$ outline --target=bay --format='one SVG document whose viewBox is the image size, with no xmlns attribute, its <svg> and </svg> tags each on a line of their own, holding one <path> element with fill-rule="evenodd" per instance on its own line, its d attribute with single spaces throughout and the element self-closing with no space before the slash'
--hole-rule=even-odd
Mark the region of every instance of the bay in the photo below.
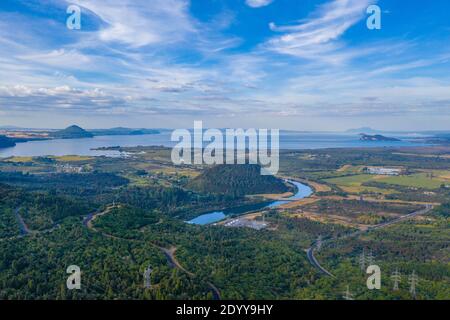
<svg viewBox="0 0 450 320">
<path fill-rule="evenodd" d="M 117 151 L 93 150 L 97 148 L 119 146 L 124 147 L 147 146 L 158 146 L 173 147 L 176 143 L 171 141 L 171 130 L 163 131 L 159 134 L 143 135 L 103 136 L 97 136 L 93 138 L 79 139 L 32 141 L 23 143 L 18 143 L 15 147 L 0 149 L 0 158 L 16 156 L 47 156 L 51 155 L 56 156 L 72 155 L 89 156 L 117 156 L 121 154 Z M 401 141 L 378 141 L 372 142 L 359 140 L 359 136 L 354 134 L 322 133 L 284 132 L 282 131 L 280 135 L 280 149 L 321 149 L 326 148 L 389 147 L 422 146 L 427 144 L 420 143 L 416 143 L 410 137 L 406 137 Z"/>
</svg>

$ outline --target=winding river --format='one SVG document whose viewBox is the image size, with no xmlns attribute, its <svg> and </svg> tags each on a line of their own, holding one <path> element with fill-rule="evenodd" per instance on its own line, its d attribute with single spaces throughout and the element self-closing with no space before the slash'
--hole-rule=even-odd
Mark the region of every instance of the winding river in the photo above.
<svg viewBox="0 0 450 320">
<path fill-rule="evenodd" d="M 286 182 L 288 182 L 296 187 L 297 191 L 294 196 L 287 198 L 284 200 L 279 200 L 268 203 L 266 202 L 260 204 L 256 204 L 235 208 L 203 214 L 187 222 L 187 223 L 191 224 L 200 225 L 206 225 L 218 222 L 224 220 L 230 216 L 237 215 L 243 215 L 252 211 L 271 208 L 275 208 L 287 203 L 309 197 L 313 193 L 312 189 L 308 186 L 298 182 L 290 180 Z"/>
</svg>

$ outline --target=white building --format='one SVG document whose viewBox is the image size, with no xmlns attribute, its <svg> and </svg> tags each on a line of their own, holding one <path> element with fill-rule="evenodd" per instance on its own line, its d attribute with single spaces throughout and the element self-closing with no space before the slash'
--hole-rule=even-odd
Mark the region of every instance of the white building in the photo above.
<svg viewBox="0 0 450 320">
<path fill-rule="evenodd" d="M 396 168 L 376 167 L 369 167 L 365 168 L 366 172 L 370 174 L 383 175 L 387 175 L 396 176 L 400 175 L 403 171 L 402 169 Z"/>
</svg>

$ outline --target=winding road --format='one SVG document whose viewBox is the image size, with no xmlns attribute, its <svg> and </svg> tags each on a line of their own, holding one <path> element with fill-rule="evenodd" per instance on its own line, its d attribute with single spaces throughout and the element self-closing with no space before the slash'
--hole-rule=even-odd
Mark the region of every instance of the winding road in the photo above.
<svg viewBox="0 0 450 320">
<path fill-rule="evenodd" d="M 177 249 L 176 247 L 172 247 L 168 249 L 163 247 L 155 246 L 157 247 L 161 250 L 162 250 L 165 255 L 171 266 L 177 268 L 182 271 L 189 275 L 191 277 L 195 277 L 195 274 L 192 273 L 185 269 L 179 262 L 176 258 L 175 253 Z M 221 300 L 221 296 L 220 292 L 216 286 L 212 283 L 210 282 L 206 282 L 210 288 L 212 292 L 215 301 L 216 300 Z"/>
<path fill-rule="evenodd" d="M 113 208 L 120 206 L 119 204 L 114 206 L 108 206 L 104 211 L 90 214 L 83 220 L 83 224 L 89 229 L 102 235 L 109 238 L 126 241 L 135 241 L 142 242 L 141 240 L 129 239 L 122 238 L 106 233 L 100 231 L 96 229 L 93 225 L 94 220 L 104 215 L 109 213 Z M 196 275 L 186 269 L 185 269 L 177 259 L 175 255 L 177 247 L 164 248 L 153 243 L 149 243 L 153 246 L 157 248 L 162 251 L 167 260 L 171 268 L 176 268 L 185 273 L 193 279 Z M 213 295 L 214 300 L 221 300 L 221 295 L 219 290 L 214 284 L 210 282 L 206 282 L 210 289 Z"/>
<path fill-rule="evenodd" d="M 369 228 L 351 233 L 343 236 L 322 241 L 322 244 L 329 242 L 334 242 L 348 238 L 361 235 L 370 231 L 377 230 L 393 225 L 411 218 L 429 213 L 434 208 L 433 205 L 427 204 L 424 209 L 400 217 L 385 223 L 380 224 Z M 318 249 L 316 241 L 312 246 L 306 250 L 308 260 L 309 260 L 310 264 L 320 271 L 322 273 L 331 277 L 335 277 L 333 274 L 322 266 L 320 264 L 314 255 L 314 252 Z"/>
<path fill-rule="evenodd" d="M 22 217 L 19 212 L 21 208 L 19 207 L 20 208 L 16 208 L 14 212 L 16 217 L 16 219 L 20 227 L 20 234 L 23 236 L 30 234 L 31 232 L 27 225 Z"/>
<path fill-rule="evenodd" d="M 316 268 L 322 272 L 322 273 L 332 277 L 336 277 L 334 275 L 329 272 L 329 271 L 322 267 L 315 257 L 314 254 L 314 250 L 317 248 L 312 247 L 306 250 L 307 254 L 307 257 L 310 263 Z"/>
</svg>

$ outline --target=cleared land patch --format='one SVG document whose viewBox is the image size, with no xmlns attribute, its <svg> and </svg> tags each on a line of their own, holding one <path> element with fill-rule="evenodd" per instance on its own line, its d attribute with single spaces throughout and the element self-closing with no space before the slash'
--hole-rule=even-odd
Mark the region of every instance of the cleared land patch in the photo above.
<svg viewBox="0 0 450 320">
<path fill-rule="evenodd" d="M 341 201 L 324 199 L 317 202 L 306 205 L 302 208 L 306 211 L 313 212 L 323 215 L 341 216 L 348 218 L 355 223 L 369 225 L 373 225 L 389 221 L 396 218 L 401 215 L 405 215 L 420 210 L 423 206 L 401 203 L 392 203 L 352 200 L 345 200 Z"/>
</svg>

